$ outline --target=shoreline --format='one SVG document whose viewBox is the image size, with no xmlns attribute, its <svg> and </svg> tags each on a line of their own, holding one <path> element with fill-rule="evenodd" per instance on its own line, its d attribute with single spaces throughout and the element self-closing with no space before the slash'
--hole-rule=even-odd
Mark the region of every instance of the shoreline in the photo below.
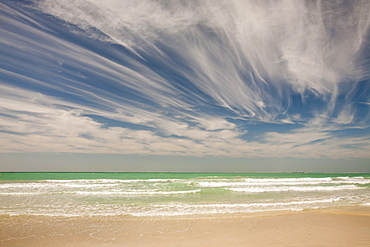
<svg viewBox="0 0 370 247">
<path fill-rule="evenodd" d="M 344 207 L 296 211 L 278 211 L 272 212 L 198 216 L 197 215 L 160 217 L 102 216 L 83 217 L 43 216 L 12 216 L 4 215 L 0 216 L 0 246 L 69 246 L 73 247 L 92 246 L 100 247 L 115 246 L 287 246 L 291 245 L 300 246 L 366 246 L 370 241 L 370 206 L 360 206 Z"/>
</svg>

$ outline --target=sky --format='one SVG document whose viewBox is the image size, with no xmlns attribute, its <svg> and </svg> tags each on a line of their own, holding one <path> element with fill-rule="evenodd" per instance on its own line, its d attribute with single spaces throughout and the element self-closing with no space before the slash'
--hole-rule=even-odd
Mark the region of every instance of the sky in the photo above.
<svg viewBox="0 0 370 247">
<path fill-rule="evenodd" d="M 35 0 L 27 1 L 5 0 L 0 2 L 0 170 L 5 171 L 249 171 L 328 171 L 370 172 L 370 1 L 308 1 L 174 0 L 170 1 L 154 0 Z"/>
</svg>

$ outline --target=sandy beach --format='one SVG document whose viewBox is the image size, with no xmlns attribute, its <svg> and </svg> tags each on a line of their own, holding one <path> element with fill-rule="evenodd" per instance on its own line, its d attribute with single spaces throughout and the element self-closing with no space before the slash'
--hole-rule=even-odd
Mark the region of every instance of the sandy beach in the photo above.
<svg viewBox="0 0 370 247">
<path fill-rule="evenodd" d="M 313 210 L 297 212 L 281 212 L 258 214 L 240 214 L 194 217 L 131 217 L 117 216 L 107 217 L 57 217 L 35 216 L 0 216 L 0 246 L 98 246 L 223 246 L 358 246 L 369 246 L 370 240 L 370 207 L 363 207 L 348 207 L 331 209 Z"/>
</svg>

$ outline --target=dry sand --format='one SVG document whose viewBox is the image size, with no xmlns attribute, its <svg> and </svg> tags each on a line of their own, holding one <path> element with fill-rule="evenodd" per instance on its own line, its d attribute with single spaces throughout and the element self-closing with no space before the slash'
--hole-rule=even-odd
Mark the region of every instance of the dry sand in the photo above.
<svg viewBox="0 0 370 247">
<path fill-rule="evenodd" d="M 370 246 L 370 207 L 363 207 L 356 207 L 294 212 L 284 212 L 264 214 L 223 215 L 204 217 L 157 217 L 153 218 L 117 217 L 89 217 L 85 218 L 75 217 L 16 216 L 0 216 L 0 246 L 64 246 L 68 247 L 85 246 L 99 247 L 114 246 L 241 246 Z"/>
</svg>

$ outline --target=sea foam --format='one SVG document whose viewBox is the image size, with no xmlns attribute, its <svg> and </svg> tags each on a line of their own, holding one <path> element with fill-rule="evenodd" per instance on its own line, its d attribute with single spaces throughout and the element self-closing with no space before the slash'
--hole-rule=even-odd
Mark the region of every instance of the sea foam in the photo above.
<svg viewBox="0 0 370 247">
<path fill-rule="evenodd" d="M 368 176 L 354 176 L 310 177 L 297 175 L 293 178 L 279 177 L 281 174 L 272 175 L 268 178 L 255 175 L 250 177 L 238 175 L 232 176 L 217 175 L 207 176 L 202 174 L 190 178 L 176 174 L 171 179 L 171 174 L 164 174 L 165 178 L 157 174 L 153 174 L 151 178 L 146 179 L 140 178 L 117 179 L 101 178 L 97 179 L 45 180 L 0 181 L 0 215 L 27 215 L 78 216 L 109 215 L 155 216 L 194 215 L 217 214 L 245 212 L 263 212 L 285 210 L 300 210 L 341 206 L 370 205 L 370 180 Z"/>
</svg>

